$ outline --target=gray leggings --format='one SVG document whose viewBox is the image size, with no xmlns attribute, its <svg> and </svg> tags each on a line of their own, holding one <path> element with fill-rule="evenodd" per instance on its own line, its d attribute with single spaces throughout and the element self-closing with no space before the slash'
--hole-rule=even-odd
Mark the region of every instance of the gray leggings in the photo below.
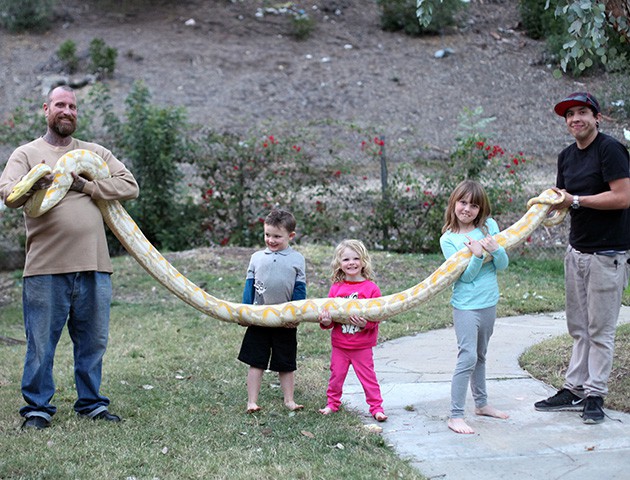
<svg viewBox="0 0 630 480">
<path fill-rule="evenodd" d="M 470 383 L 472 395 L 474 399 L 476 408 L 481 408 L 487 405 L 486 377 L 486 355 L 488 343 L 493 331 L 496 315 L 496 305 L 485 309 L 473 310 L 461 310 L 454 308 L 453 313 L 453 321 L 458 344 L 458 354 L 456 367 L 453 375 L 451 387 L 451 418 L 463 418 L 468 383 Z"/>
</svg>

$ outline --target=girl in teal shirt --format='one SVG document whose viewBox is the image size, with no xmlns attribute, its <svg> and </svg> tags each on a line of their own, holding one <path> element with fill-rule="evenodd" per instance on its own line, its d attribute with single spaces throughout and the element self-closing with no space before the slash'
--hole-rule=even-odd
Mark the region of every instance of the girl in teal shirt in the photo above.
<svg viewBox="0 0 630 480">
<path fill-rule="evenodd" d="M 458 358 L 451 385 L 451 414 L 447 426 L 456 433 L 472 434 L 475 430 L 464 421 L 464 409 L 467 389 L 469 382 L 475 403 L 475 414 L 505 419 L 509 415 L 489 405 L 487 399 L 485 372 L 487 346 L 493 331 L 499 294 L 496 271 L 507 269 L 509 261 L 505 249 L 499 245 L 492 235 L 499 233 L 499 228 L 495 220 L 490 217 L 491 208 L 486 192 L 478 181 L 466 180 L 459 184 L 451 194 L 446 212 L 440 245 L 446 259 L 466 246 L 472 254 L 468 266 L 454 285 L 451 301 L 453 308 L 453 322 L 458 344 Z M 484 258 L 489 255 L 492 259 L 484 263 Z"/>
</svg>

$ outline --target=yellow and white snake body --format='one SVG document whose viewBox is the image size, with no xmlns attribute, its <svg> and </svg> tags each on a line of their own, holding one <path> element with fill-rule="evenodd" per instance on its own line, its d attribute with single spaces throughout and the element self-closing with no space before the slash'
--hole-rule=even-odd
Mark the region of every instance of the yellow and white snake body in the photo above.
<svg viewBox="0 0 630 480">
<path fill-rule="evenodd" d="M 150 275 L 180 299 L 207 315 L 226 322 L 275 327 L 297 322 L 317 322 L 322 309 L 328 309 L 334 321 L 345 323 L 350 315 L 358 315 L 372 321 L 380 321 L 418 306 L 455 282 L 466 268 L 471 256 L 470 252 L 466 247 L 451 256 L 425 280 L 404 291 L 372 299 L 321 298 L 289 302 L 283 304 L 258 306 L 231 302 L 219 299 L 209 294 L 182 275 L 146 238 L 134 221 L 118 201 L 95 200 L 106 223 L 125 248 Z M 92 180 L 109 177 L 108 165 L 96 154 L 87 150 L 73 150 L 60 158 L 52 171 L 54 177 L 53 184 L 46 190 L 38 190 L 24 205 L 27 216 L 36 217 L 45 213 L 63 198 L 73 181 L 71 171 Z M 549 189 L 528 202 L 528 210 L 520 220 L 494 236 L 498 243 L 508 250 L 524 242 L 535 229 L 543 223 L 549 225 L 560 223 L 566 214 L 566 210 L 554 212 L 554 217 L 547 217 L 552 205 L 562 202 L 563 196 Z M 7 200 L 17 199 L 29 191 L 38 179 L 51 172 L 50 166 L 39 164 L 32 169 L 13 189 Z"/>
</svg>

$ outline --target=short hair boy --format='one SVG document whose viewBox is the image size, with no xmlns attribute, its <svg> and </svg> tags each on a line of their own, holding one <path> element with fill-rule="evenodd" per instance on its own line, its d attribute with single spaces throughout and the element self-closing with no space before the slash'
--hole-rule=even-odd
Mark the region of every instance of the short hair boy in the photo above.
<svg viewBox="0 0 630 480">
<path fill-rule="evenodd" d="M 264 220 L 264 236 L 266 248 L 256 252 L 252 255 L 249 263 L 243 295 L 243 304 L 271 305 L 306 299 L 305 261 L 304 257 L 288 245 L 295 236 L 296 220 L 290 212 L 274 208 Z M 294 373 L 296 369 L 297 345 L 297 323 L 278 328 L 255 326 L 248 326 L 241 347 L 238 359 L 250 366 L 247 378 L 247 390 L 248 394 L 247 413 L 259 412 L 258 399 L 263 375 L 266 368 L 278 372 L 285 406 L 294 411 L 303 409 L 303 405 L 296 404 L 294 400 Z"/>
</svg>

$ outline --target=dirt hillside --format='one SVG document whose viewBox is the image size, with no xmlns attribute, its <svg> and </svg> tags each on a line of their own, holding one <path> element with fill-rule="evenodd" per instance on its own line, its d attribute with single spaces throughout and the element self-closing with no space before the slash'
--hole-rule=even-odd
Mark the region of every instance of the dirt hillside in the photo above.
<svg viewBox="0 0 630 480">
<path fill-rule="evenodd" d="M 22 98 L 38 99 L 49 83 L 57 78 L 55 52 L 64 40 L 76 41 L 79 53 L 86 53 L 90 40 L 97 36 L 119 51 L 114 77 L 107 82 L 122 104 L 134 80 L 141 79 L 148 85 L 156 103 L 186 107 L 190 119 L 224 131 L 239 131 L 265 123 L 305 123 L 310 120 L 335 119 L 373 127 L 392 138 L 412 137 L 429 150 L 444 151 L 453 147 L 459 113 L 465 108 L 483 107 L 485 115 L 497 117 L 492 126 L 495 140 L 510 151 L 521 150 L 542 161 L 551 161 L 569 140 L 562 123 L 550 110 L 554 102 L 570 91 L 586 88 L 597 91 L 604 79 L 588 79 L 582 84 L 568 78 L 554 80 L 551 67 L 541 63 L 543 45 L 528 38 L 520 27 L 517 0 L 472 0 L 459 28 L 454 28 L 440 36 L 412 37 L 380 30 L 377 2 L 354 0 L 317 0 L 301 5 L 316 22 L 315 32 L 305 42 L 291 38 L 289 16 L 263 12 L 263 1 L 245 0 L 126 1 L 120 0 L 91 1 L 67 0 L 57 7 L 58 18 L 50 31 L 43 34 L 12 34 L 0 30 L 0 98 L 6 115 Z M 449 47 L 453 54 L 436 59 L 436 51 Z M 622 126 L 605 125 L 616 134 Z"/>
</svg>

